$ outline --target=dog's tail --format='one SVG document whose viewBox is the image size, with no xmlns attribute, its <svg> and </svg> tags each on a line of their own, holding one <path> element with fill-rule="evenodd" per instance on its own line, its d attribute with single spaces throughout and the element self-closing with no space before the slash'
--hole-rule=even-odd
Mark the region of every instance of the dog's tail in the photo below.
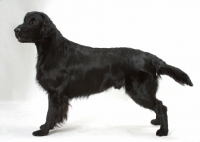
<svg viewBox="0 0 200 142">
<path fill-rule="evenodd" d="M 168 64 L 165 65 L 160 67 L 160 68 L 157 73 L 159 75 L 167 75 L 173 78 L 174 80 L 182 85 L 187 84 L 185 85 L 193 86 L 193 84 L 190 79 L 188 75 L 186 73 L 179 69 L 170 65 L 166 65 Z"/>
<path fill-rule="evenodd" d="M 193 84 L 188 75 L 184 72 L 178 68 L 172 66 L 167 64 L 162 60 L 155 56 L 150 54 L 150 56 L 149 56 L 151 61 L 153 65 L 156 69 L 157 73 L 157 75 L 167 75 L 173 78 L 174 80 L 182 85 L 183 85 L 187 84 L 185 85 L 193 86 Z"/>
</svg>

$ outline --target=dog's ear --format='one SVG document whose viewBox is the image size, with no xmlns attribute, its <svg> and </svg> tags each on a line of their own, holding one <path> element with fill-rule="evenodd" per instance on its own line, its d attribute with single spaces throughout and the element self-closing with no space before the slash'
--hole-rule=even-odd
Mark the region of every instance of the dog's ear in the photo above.
<svg viewBox="0 0 200 142">
<path fill-rule="evenodd" d="M 40 32 L 43 38 L 47 37 L 51 34 L 52 34 L 55 29 L 55 26 L 51 20 L 47 15 L 44 15 L 43 25 Z"/>
</svg>

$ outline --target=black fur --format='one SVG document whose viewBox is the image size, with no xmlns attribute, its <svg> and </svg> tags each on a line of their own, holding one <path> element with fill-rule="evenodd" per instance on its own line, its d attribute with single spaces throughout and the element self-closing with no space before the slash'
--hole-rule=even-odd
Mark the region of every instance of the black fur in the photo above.
<svg viewBox="0 0 200 142">
<path fill-rule="evenodd" d="M 30 12 L 25 16 L 24 23 L 16 28 L 15 31 L 16 36 L 20 42 L 32 42 L 36 44 L 38 55 L 38 59 L 36 68 L 37 72 L 36 78 L 38 82 L 48 94 L 49 100 L 49 106 L 46 119 L 46 123 L 42 125 L 38 131 L 33 132 L 33 136 L 43 136 L 48 134 L 50 129 L 52 129 L 58 124 L 63 122 L 67 117 L 67 113 L 69 104 L 69 100 L 79 97 L 86 97 L 92 94 L 99 93 L 111 87 L 118 89 L 124 87 L 127 94 L 138 104 L 155 112 L 156 114 L 156 118 L 150 122 L 154 125 L 161 125 L 159 130 L 157 131 L 156 135 L 161 136 L 166 136 L 168 133 L 167 107 L 162 104 L 162 102 L 155 98 L 158 85 L 158 80 L 159 76 L 164 74 L 169 76 L 182 85 L 186 84 L 191 86 L 193 85 L 186 73 L 175 67 L 168 65 L 162 60 L 152 54 L 138 50 L 129 48 L 93 48 L 77 44 L 64 38 L 46 14 L 39 12 Z"/>
</svg>

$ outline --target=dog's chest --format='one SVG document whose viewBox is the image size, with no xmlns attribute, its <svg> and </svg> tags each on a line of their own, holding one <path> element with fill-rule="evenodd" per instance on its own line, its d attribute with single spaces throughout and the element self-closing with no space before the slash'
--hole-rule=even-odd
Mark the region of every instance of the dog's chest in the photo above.
<svg viewBox="0 0 200 142">
<path fill-rule="evenodd" d="M 53 74 L 49 72 L 44 70 L 44 68 L 39 68 L 41 69 L 37 69 L 37 71 L 36 78 L 39 84 L 46 90 L 49 90 L 47 89 L 51 88 L 51 84 L 53 84 L 53 83 L 55 79 L 56 81 L 55 76 L 51 75 Z"/>
<path fill-rule="evenodd" d="M 37 66 L 36 65 L 37 70 L 36 79 L 38 82 L 46 91 L 51 90 L 61 89 L 65 84 L 66 86 L 66 81 L 68 77 L 68 75 L 66 71 L 60 68 L 56 65 L 51 63 L 52 62 L 44 62 L 38 61 Z"/>
<path fill-rule="evenodd" d="M 54 91 L 59 89 L 63 90 L 62 89 L 67 86 L 68 76 L 68 74 L 61 70 L 59 70 L 55 69 L 50 71 L 40 70 L 40 68 L 37 72 L 36 78 L 38 82 L 44 89 L 48 91 L 50 90 Z"/>
</svg>

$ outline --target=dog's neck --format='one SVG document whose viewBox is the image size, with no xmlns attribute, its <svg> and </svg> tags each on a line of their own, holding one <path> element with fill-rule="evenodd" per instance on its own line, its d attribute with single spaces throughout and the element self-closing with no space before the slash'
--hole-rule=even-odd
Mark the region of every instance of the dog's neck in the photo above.
<svg viewBox="0 0 200 142">
<path fill-rule="evenodd" d="M 52 33 L 47 37 L 46 37 L 41 40 L 37 42 L 35 42 L 35 44 L 37 48 L 38 55 L 42 52 L 46 52 L 46 53 L 50 50 L 52 50 L 56 48 L 56 47 L 60 45 L 57 45 L 63 42 L 61 41 L 65 39 L 64 38 L 60 32 L 58 31 Z"/>
</svg>

